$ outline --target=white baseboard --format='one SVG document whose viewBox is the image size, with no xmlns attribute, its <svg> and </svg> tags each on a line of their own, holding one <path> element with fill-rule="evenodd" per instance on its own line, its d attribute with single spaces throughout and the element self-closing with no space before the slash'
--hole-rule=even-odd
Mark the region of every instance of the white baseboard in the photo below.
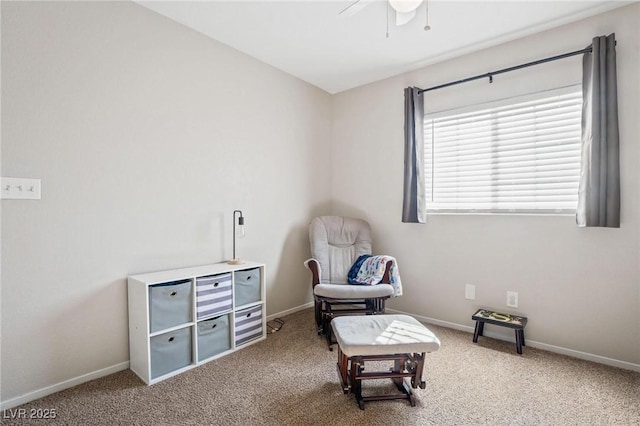
<svg viewBox="0 0 640 426">
<path fill-rule="evenodd" d="M 544 350 L 551 352 L 569 356 L 580 359 L 598 363 L 623 369 L 640 372 L 640 364 L 632 363 L 615 359 L 566 348 L 526 339 L 526 346 Z M 423 322 L 454 329 L 470 333 L 474 333 L 474 327 L 462 325 L 455 323 L 444 321 L 400 311 L 389 309 L 385 309 L 388 313 L 407 314 Z M 493 338 L 505 341 L 515 341 L 515 338 L 510 340 L 508 336 L 497 333 L 484 331 L 483 336 Z"/>
<path fill-rule="evenodd" d="M 11 399 L 9 400 L 0 402 L 0 409 L 4 410 L 12 408 L 35 400 L 60 391 L 73 387 L 86 382 L 112 374 L 129 368 L 129 361 L 124 362 L 89 373 L 52 385 Z"/>
<path fill-rule="evenodd" d="M 276 318 L 284 316 L 303 310 L 307 309 L 314 306 L 314 302 L 308 302 L 308 303 L 289 309 L 280 312 L 275 314 L 268 315 L 267 317 L 267 321 L 270 321 Z"/>
</svg>

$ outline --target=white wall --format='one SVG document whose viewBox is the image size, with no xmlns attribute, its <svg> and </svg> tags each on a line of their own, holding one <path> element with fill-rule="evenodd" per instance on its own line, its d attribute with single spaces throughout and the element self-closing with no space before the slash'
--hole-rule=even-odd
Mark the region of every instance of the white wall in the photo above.
<svg viewBox="0 0 640 426">
<path fill-rule="evenodd" d="M 479 306 L 509 311 L 505 305 L 507 289 L 519 292 L 519 312 L 530 317 L 525 336 L 530 340 L 638 365 L 640 361 L 640 180 L 639 167 L 639 39 L 640 5 L 635 4 L 592 18 L 335 95 L 333 99 L 332 200 L 334 213 L 366 217 L 374 227 L 375 251 L 394 255 L 398 259 L 406 296 L 390 301 L 389 308 L 464 326 L 472 326 L 471 315 Z M 409 86 L 427 87 L 583 48 L 596 36 L 612 32 L 617 36 L 621 161 L 622 225 L 620 229 L 577 228 L 574 217 L 471 215 L 451 215 L 429 216 L 427 224 L 401 224 L 403 169 L 403 88 Z M 484 80 L 427 93 L 425 99 L 427 110 L 438 110 L 581 82 L 581 58 L 575 57 L 495 77 L 493 85 Z M 464 284 L 476 284 L 476 301 L 464 299 Z"/>
<path fill-rule="evenodd" d="M 2 333 L 1 400 L 8 401 L 79 376 L 128 361 L 126 275 L 222 261 L 231 257 L 232 210 L 242 209 L 246 218 L 247 237 L 237 243 L 240 256 L 267 263 L 268 315 L 293 308 L 310 301 L 309 278 L 301 263 L 308 255 L 307 225 L 311 217 L 330 212 L 329 155 L 326 148 L 330 135 L 330 98 L 329 94 L 130 2 L 2 2 L 2 166 L 3 176 L 42 178 L 42 201 L 2 200 Z"/>
</svg>

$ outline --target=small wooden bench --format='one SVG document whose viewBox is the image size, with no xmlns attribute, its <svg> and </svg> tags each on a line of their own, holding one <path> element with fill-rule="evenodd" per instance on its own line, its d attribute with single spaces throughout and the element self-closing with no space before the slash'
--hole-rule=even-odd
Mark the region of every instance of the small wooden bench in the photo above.
<svg viewBox="0 0 640 426">
<path fill-rule="evenodd" d="M 439 349 L 440 341 L 427 327 L 408 315 L 362 315 L 336 317 L 330 323 L 338 344 L 338 372 L 344 394 L 353 393 L 359 406 L 364 411 L 364 401 L 399 399 L 407 399 L 413 407 L 415 402 L 412 392 L 404 378 L 409 377 L 412 388 L 425 388 L 425 383 L 422 379 L 425 354 Z M 401 393 L 371 396 L 362 396 L 362 380 L 390 378 Z M 388 371 L 363 372 L 365 361 L 394 361 L 394 366 Z"/>
<path fill-rule="evenodd" d="M 483 336 L 484 324 L 487 323 L 499 326 L 510 328 L 515 330 L 516 348 L 518 354 L 522 354 L 522 347 L 525 346 L 524 329 L 527 323 L 527 318 L 508 314 L 499 313 L 494 311 L 483 309 L 479 309 L 476 313 L 472 315 L 472 319 L 476 321 L 473 342 L 477 343 L 479 336 Z"/>
</svg>

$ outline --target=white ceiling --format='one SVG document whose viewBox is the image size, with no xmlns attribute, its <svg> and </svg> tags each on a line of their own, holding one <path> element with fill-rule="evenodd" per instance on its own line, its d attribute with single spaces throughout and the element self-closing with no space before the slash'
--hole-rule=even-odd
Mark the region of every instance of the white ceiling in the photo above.
<svg viewBox="0 0 640 426">
<path fill-rule="evenodd" d="M 242 1 L 217 1 L 137 1 L 137 3 L 181 23 L 277 68 L 319 87 L 330 93 L 335 93 L 415 69 L 456 56 L 498 44 L 629 4 L 621 1 L 475 1 L 429 0 L 429 23 L 432 29 L 425 33 L 425 6 L 421 5 L 416 16 L 408 25 L 397 27 L 393 24 L 394 14 L 390 11 L 389 38 L 386 37 L 386 21 L 387 1 L 373 0 L 352 17 L 338 14 L 355 0 Z M 549 56 L 562 53 L 549 48 Z"/>
</svg>

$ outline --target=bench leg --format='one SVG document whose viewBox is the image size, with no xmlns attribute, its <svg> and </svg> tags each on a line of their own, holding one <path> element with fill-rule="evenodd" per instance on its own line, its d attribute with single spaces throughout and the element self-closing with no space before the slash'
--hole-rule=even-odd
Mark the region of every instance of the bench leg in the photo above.
<svg viewBox="0 0 640 426">
<path fill-rule="evenodd" d="M 516 350 L 518 354 L 522 355 L 522 347 L 525 346 L 524 341 L 524 329 L 519 329 L 521 330 L 516 330 Z"/>
<path fill-rule="evenodd" d="M 473 342 L 476 343 L 477 343 L 478 339 L 479 336 L 483 336 L 484 321 L 477 320 L 476 323 L 474 333 Z"/>
<path fill-rule="evenodd" d="M 523 337 L 523 333 L 522 330 L 515 330 L 516 344 L 517 353 L 520 354 L 522 354 Z"/>
</svg>

